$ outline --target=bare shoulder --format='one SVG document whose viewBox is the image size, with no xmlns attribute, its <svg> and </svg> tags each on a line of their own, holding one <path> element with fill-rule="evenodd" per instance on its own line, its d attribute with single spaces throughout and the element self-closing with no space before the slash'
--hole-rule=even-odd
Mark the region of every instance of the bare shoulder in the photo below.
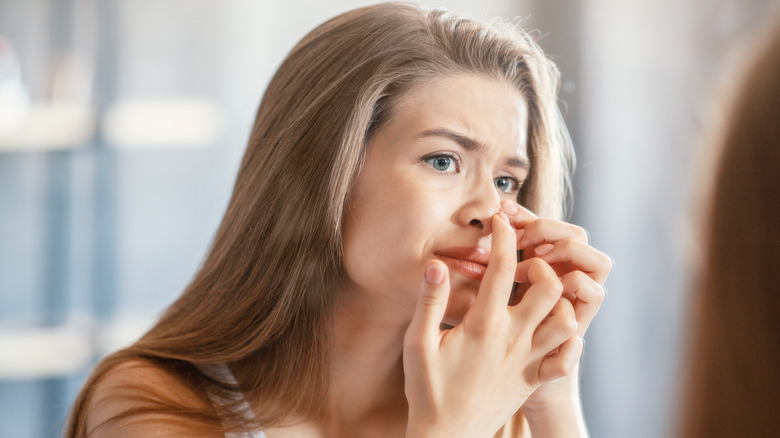
<svg viewBox="0 0 780 438">
<path fill-rule="evenodd" d="M 87 429 L 90 437 L 99 438 L 110 437 L 114 438 L 194 436 L 201 437 L 224 437 L 210 426 L 207 421 L 196 420 L 184 412 L 207 412 L 211 409 L 207 398 L 190 386 L 180 377 L 152 362 L 140 359 L 133 359 L 119 364 L 110 369 L 95 386 L 87 408 Z"/>
</svg>

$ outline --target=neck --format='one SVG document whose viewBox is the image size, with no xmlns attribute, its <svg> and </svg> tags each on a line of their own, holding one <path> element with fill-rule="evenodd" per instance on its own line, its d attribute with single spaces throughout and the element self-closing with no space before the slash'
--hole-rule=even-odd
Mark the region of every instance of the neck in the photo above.
<svg viewBox="0 0 780 438">
<path fill-rule="evenodd" d="M 405 435 L 408 410 L 404 389 L 404 377 L 402 356 L 404 335 L 415 307 L 397 300 L 391 295 L 372 294 L 344 284 L 339 290 L 334 308 L 331 345 L 330 384 L 324 417 L 317 419 L 306 419 L 292 425 L 264 429 L 268 438 L 309 437 L 401 437 Z"/>
<path fill-rule="evenodd" d="M 404 335 L 410 319 L 409 309 L 387 297 L 373 295 L 347 286 L 342 287 L 335 307 L 330 391 L 328 403 L 328 417 L 325 428 L 341 435 L 347 430 L 354 432 L 369 426 L 376 428 L 386 436 L 393 427 L 400 427 L 404 431 L 408 409 L 404 391 L 404 378 L 402 356 Z"/>
</svg>

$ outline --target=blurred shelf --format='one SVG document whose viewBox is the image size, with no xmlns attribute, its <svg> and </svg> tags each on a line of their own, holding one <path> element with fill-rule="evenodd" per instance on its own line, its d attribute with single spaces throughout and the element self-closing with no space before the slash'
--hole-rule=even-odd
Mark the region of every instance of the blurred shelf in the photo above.
<svg viewBox="0 0 780 438">
<path fill-rule="evenodd" d="M 0 331 L 0 380 L 39 379 L 65 376 L 74 374 L 83 370 L 90 364 L 93 356 L 92 339 L 88 330 L 84 327 L 66 326 L 43 328 L 7 329 Z"/>
<path fill-rule="evenodd" d="M 223 129 L 225 117 L 222 110 L 213 102 L 204 98 L 165 98 L 163 99 L 123 99 L 110 106 L 105 113 L 101 131 L 107 143 L 114 147 L 125 149 L 168 148 L 188 148 L 208 146 L 216 142 Z"/>
<path fill-rule="evenodd" d="M 25 116 L 14 129 L 9 132 L 0 133 L 0 152 L 44 151 L 70 149 L 81 146 L 91 139 L 95 131 L 96 118 L 93 109 L 83 105 L 64 102 L 34 103 L 28 109 Z"/>
<path fill-rule="evenodd" d="M 34 326 L 10 327 L 6 324 L 0 331 L 0 381 L 45 379 L 71 376 L 85 371 L 94 365 L 94 360 L 133 343 L 153 325 L 154 319 L 145 315 L 131 314 L 104 325 L 97 326 L 82 318 L 73 322 L 53 327 L 38 327 Z"/>
<path fill-rule="evenodd" d="M 162 99 L 122 99 L 107 108 L 103 116 L 101 132 L 107 144 L 120 149 L 193 148 L 208 146 L 215 143 L 224 130 L 225 118 L 224 112 L 212 101 L 202 98 L 166 98 Z M 96 131 L 96 114 L 91 108 L 78 104 L 52 102 L 32 104 L 11 132 L 0 132 L 0 152 L 50 151 L 76 148 L 90 141 Z"/>
</svg>

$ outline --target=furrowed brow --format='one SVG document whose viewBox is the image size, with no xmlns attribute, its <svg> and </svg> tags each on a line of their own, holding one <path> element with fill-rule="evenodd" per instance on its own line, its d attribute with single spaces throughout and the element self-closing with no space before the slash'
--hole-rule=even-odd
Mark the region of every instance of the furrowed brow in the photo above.
<svg viewBox="0 0 780 438">
<path fill-rule="evenodd" d="M 467 151 L 479 151 L 487 148 L 482 143 L 453 131 L 445 128 L 437 128 L 439 129 L 427 130 L 420 134 L 419 137 L 444 137 L 457 143 Z M 513 157 L 507 160 L 507 166 L 518 168 L 526 171 L 530 169 L 530 164 L 528 160 L 524 158 Z"/>
<path fill-rule="evenodd" d="M 441 129 L 426 130 L 418 136 L 421 137 L 443 137 L 451 140 L 457 143 L 468 151 L 476 151 L 485 149 L 484 145 L 470 138 L 457 133 L 448 129 L 439 128 Z"/>
<path fill-rule="evenodd" d="M 507 161 L 507 165 L 509 166 L 518 168 L 526 171 L 530 169 L 530 163 L 527 159 L 521 158 L 512 158 Z"/>
</svg>

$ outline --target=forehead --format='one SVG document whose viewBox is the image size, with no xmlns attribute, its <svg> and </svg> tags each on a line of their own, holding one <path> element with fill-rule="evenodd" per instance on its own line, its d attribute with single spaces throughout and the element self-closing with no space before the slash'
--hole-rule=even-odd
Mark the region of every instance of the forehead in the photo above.
<svg viewBox="0 0 780 438">
<path fill-rule="evenodd" d="M 527 158 L 527 140 L 528 114 L 526 102 L 521 93 L 506 80 L 490 79 L 473 75 L 460 75 L 439 77 L 413 87 L 398 98 L 387 128 L 412 135 L 436 128 L 444 128 L 453 130 L 491 148 L 498 149 L 504 154 Z"/>
</svg>

